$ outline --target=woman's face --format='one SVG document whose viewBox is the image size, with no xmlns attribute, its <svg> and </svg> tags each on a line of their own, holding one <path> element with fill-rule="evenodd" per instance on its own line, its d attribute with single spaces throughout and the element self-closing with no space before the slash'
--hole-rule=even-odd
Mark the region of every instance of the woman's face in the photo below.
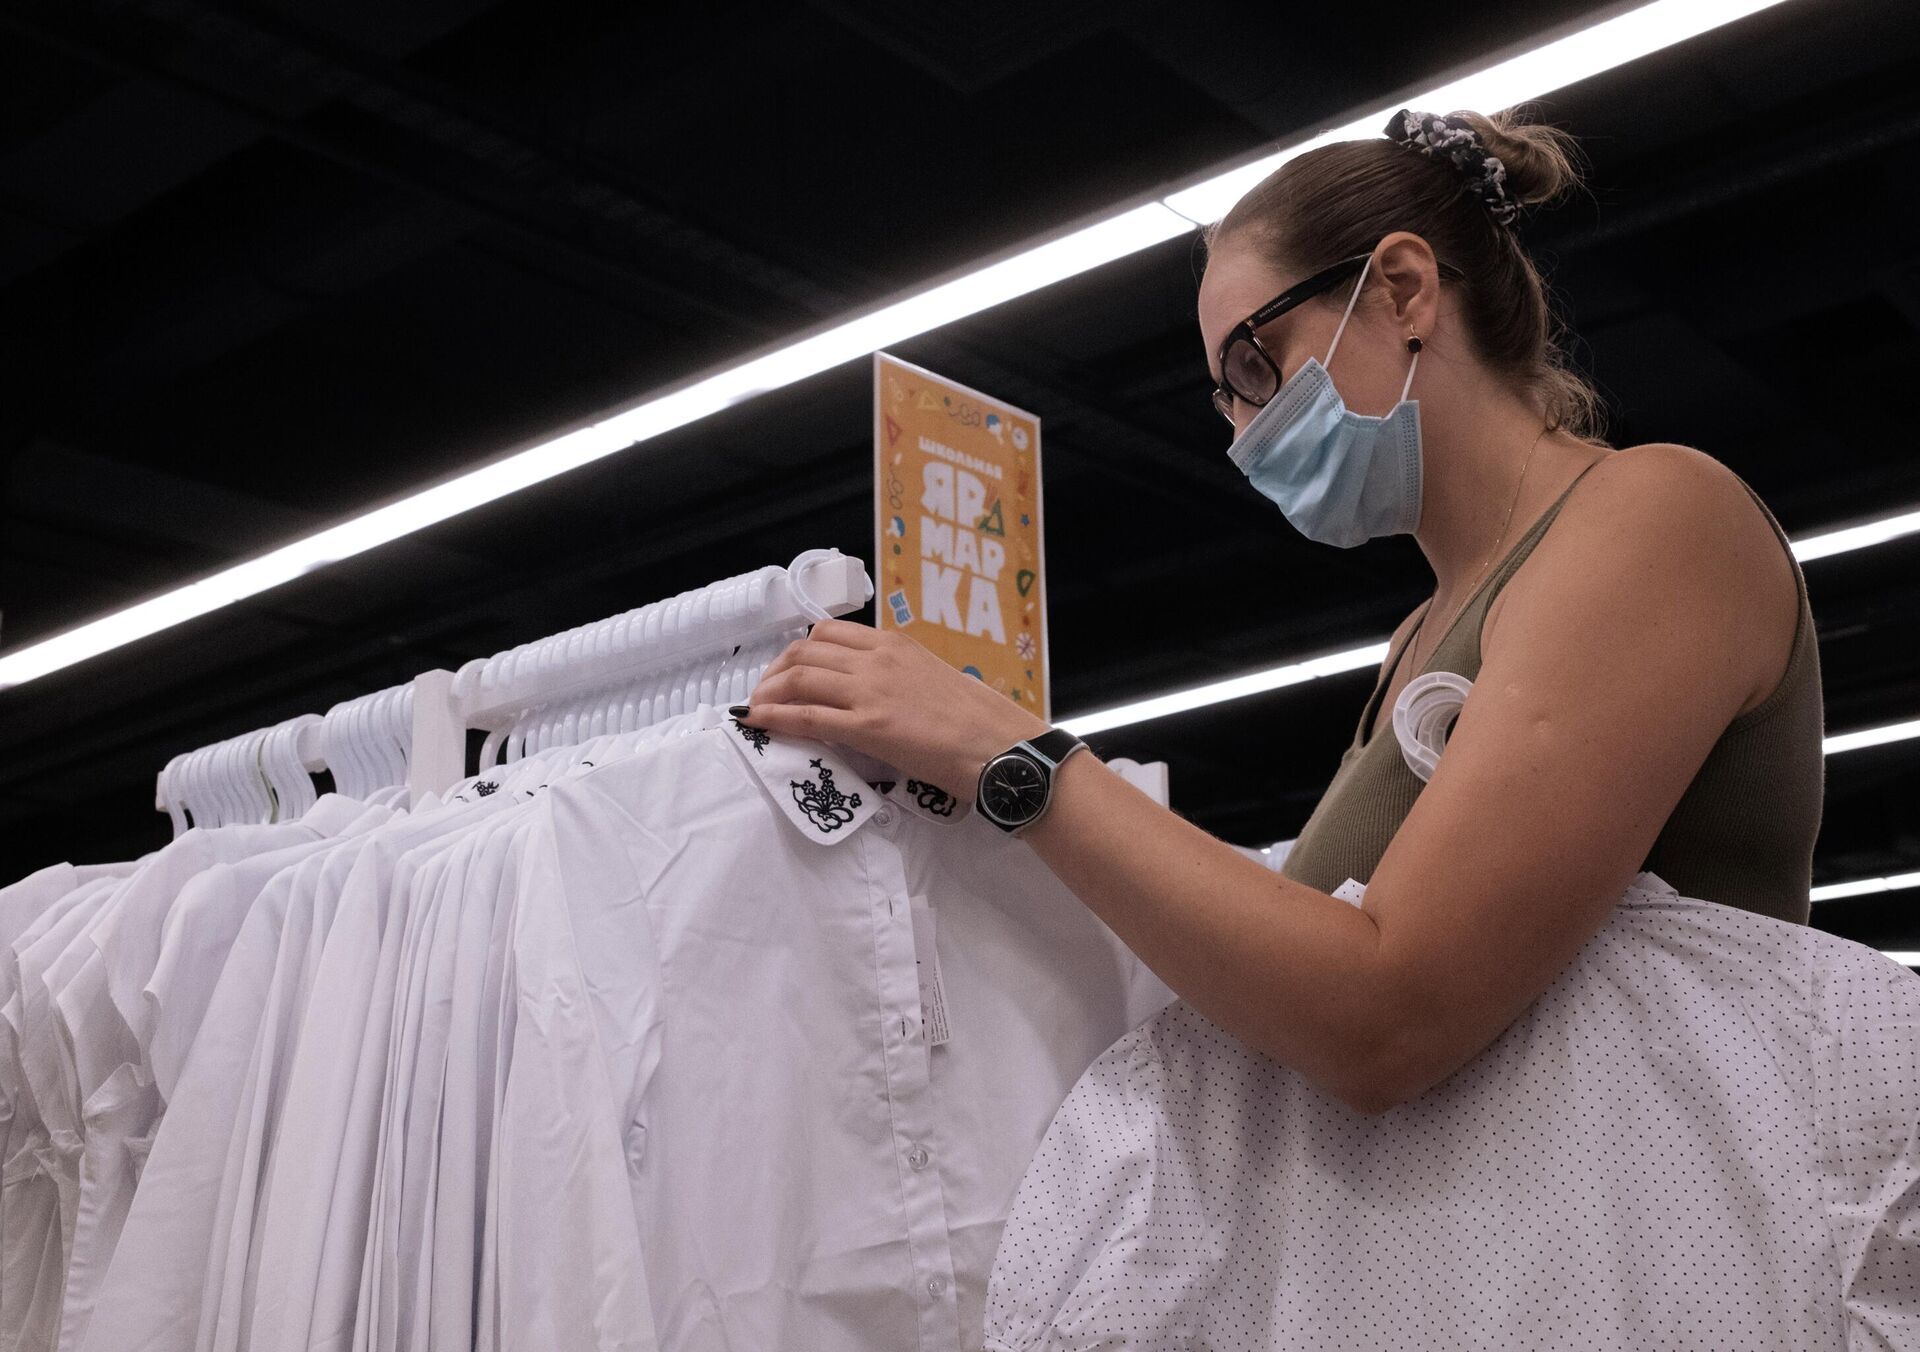
<svg viewBox="0 0 1920 1352">
<path fill-rule="evenodd" d="M 1229 236 L 1215 244 L 1199 288 L 1198 314 L 1208 373 L 1213 383 L 1219 383 L 1219 347 L 1229 330 L 1311 272 L 1304 268 L 1282 273 L 1256 250 Z M 1378 282 L 1373 266 L 1365 277 L 1365 290 L 1343 333 L 1329 373 L 1349 410 L 1382 415 L 1396 402 L 1407 373 L 1408 354 L 1378 333 L 1382 320 L 1367 303 Z M 1310 356 L 1326 363 L 1332 339 L 1358 279 L 1354 278 L 1268 322 L 1256 334 L 1284 380 L 1292 377 Z M 1260 410 L 1235 398 L 1232 428 L 1236 437 Z"/>
</svg>

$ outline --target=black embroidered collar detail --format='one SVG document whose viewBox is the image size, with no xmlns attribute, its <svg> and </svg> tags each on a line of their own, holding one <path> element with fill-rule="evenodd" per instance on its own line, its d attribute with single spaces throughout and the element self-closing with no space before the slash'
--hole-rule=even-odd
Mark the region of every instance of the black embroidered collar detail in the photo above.
<svg viewBox="0 0 1920 1352">
<path fill-rule="evenodd" d="M 913 796 L 920 807 L 937 816 L 952 816 L 957 801 L 946 791 L 936 786 L 909 778 L 906 782 L 906 791 Z"/>
<path fill-rule="evenodd" d="M 771 740 L 771 734 L 767 730 L 748 727 L 736 719 L 732 719 L 733 724 L 745 740 L 755 748 L 756 753 L 763 756 Z"/>
<path fill-rule="evenodd" d="M 489 780 L 481 780 L 474 785 L 475 792 L 483 798 L 496 792 L 499 787 L 497 782 Z"/>
<path fill-rule="evenodd" d="M 794 800 L 816 828 L 824 834 L 829 834 L 850 823 L 854 817 L 853 810 L 861 806 L 862 800 L 858 793 L 847 795 L 835 785 L 833 771 L 819 758 L 812 758 L 808 764 L 818 772 L 818 781 L 790 781 Z"/>
</svg>

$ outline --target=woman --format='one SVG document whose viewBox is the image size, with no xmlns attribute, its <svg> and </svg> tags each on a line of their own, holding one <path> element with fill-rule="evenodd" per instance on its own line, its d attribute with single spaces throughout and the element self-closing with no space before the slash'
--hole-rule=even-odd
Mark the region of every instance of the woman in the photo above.
<svg viewBox="0 0 1920 1352">
<path fill-rule="evenodd" d="M 1630 884 L 1666 881 L 1684 895 L 1804 925 L 1823 781 L 1821 675 L 1803 579 L 1777 522 L 1742 480 L 1704 452 L 1661 442 L 1614 450 L 1596 437 L 1596 397 L 1561 363 L 1544 285 L 1513 227 L 1519 208 L 1556 199 L 1574 183 L 1566 134 L 1511 118 L 1399 113 L 1382 139 L 1333 144 L 1296 157 L 1244 197 L 1211 232 L 1198 316 L 1217 407 L 1233 424 L 1232 460 L 1310 538 L 1345 547 L 1387 534 L 1413 533 L 1436 578 L 1433 598 L 1402 621 L 1339 771 L 1278 874 L 1147 799 L 1089 754 L 1061 760 L 1023 839 L 1182 998 L 1170 1012 L 1250 1050 L 1294 1088 L 1330 1100 L 1342 1133 L 1390 1122 L 1493 1045 L 1602 929 Z M 971 801 L 989 762 L 1048 731 L 1037 718 L 898 635 L 827 620 L 773 664 L 751 697 L 750 724 L 847 744 Z M 1399 690 L 1426 670 L 1454 671 L 1474 683 L 1438 767 L 1425 784 L 1408 769 L 1388 721 Z M 1237 1347 L 1218 1327 L 1201 1339 L 1150 1345 Z M 1349 878 L 1366 883 L 1361 906 L 1332 895 Z M 1153 1185 L 1152 1159 L 1138 1156 L 1138 1187 Z M 1123 1108 L 1137 1125 L 1143 1088 Z M 1121 1189 L 1115 1211 L 1145 1204 Z"/>
</svg>

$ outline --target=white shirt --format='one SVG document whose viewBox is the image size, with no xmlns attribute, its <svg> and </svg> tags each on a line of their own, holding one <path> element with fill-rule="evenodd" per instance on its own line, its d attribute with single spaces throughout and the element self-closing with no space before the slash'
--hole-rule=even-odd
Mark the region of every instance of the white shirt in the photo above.
<svg viewBox="0 0 1920 1352">
<path fill-rule="evenodd" d="M 269 1198 L 259 1226 L 257 1275 L 250 1347 L 348 1346 L 352 1339 L 384 1100 L 403 915 L 418 882 L 432 879 L 446 853 L 463 835 L 509 804 L 504 800 L 469 815 L 453 804 L 435 814 L 441 823 L 459 822 L 459 831 L 440 831 L 394 856 L 398 838 L 365 855 L 345 887 L 319 963 L 288 1082 L 281 1117 L 283 1132 L 300 1142 L 298 1150 L 277 1150 L 270 1165 Z"/>
<path fill-rule="evenodd" d="M 46 972 L 121 881 L 105 876 L 76 889 L 41 913 L 5 951 L 1 979 L 8 991 L 0 1024 L 0 1056 L 11 1109 L 4 1170 L 0 1172 L 0 1232 L 6 1241 L 0 1251 L 0 1347 L 51 1348 L 57 1340 L 65 1257 L 77 1211 L 77 1190 L 69 1164 L 77 1158 L 81 1144 L 73 1131 L 60 1126 L 70 1118 L 59 1049 L 50 1022 Z"/>
<path fill-rule="evenodd" d="M 246 1332 L 254 1320 L 263 1240 L 281 1204 L 272 1191 L 278 1175 L 273 1165 L 283 1151 L 295 1154 L 301 1168 L 311 1169 L 312 1148 L 302 1124 L 288 1118 L 284 1097 L 292 1075 L 304 1056 L 304 1032 L 337 1019 L 337 1009 L 314 1004 L 309 995 L 316 988 L 325 947 L 331 947 L 333 919 L 367 895 L 383 892 L 400 899 L 413 894 L 415 873 L 441 855 L 457 850 L 466 837 L 510 803 L 486 805 L 457 804 L 389 826 L 356 861 L 350 881 L 335 893 L 320 892 L 325 923 L 315 927 L 315 939 L 305 950 L 298 989 L 284 997 L 290 1027 L 299 1030 L 281 1046 L 270 1081 L 256 1069 L 259 1092 L 273 1094 L 271 1120 L 279 1124 L 277 1136 L 263 1138 L 257 1175 L 259 1191 L 251 1215 L 251 1228 L 244 1241 L 236 1225 L 230 1262 L 216 1313 L 203 1308 L 202 1345 L 222 1352 L 253 1345 Z M 402 1062 L 389 1051 L 380 1057 L 387 1070 L 389 1099 Z M 280 967 L 287 972 L 286 944 L 283 939 Z M 209 1341 L 205 1326 L 211 1317 L 216 1331 Z M 375 992 L 376 1002 L 388 996 Z"/>
<path fill-rule="evenodd" d="M 123 878 L 131 874 L 141 860 L 121 863 L 78 865 L 63 862 L 49 865 L 12 884 L 0 888 L 0 945 L 12 944 L 24 929 L 54 904 L 80 887 L 105 879 Z"/>
<path fill-rule="evenodd" d="M 471 1347 L 472 1280 L 477 1261 L 475 1154 L 482 1093 L 478 1050 L 491 966 L 496 1011 L 503 965 L 509 960 L 505 891 L 528 812 L 504 813 L 483 829 L 468 833 L 438 861 L 437 878 L 415 880 L 401 959 L 401 988 L 395 999 L 397 1035 L 390 1055 L 376 1181 L 377 1190 L 360 1306 L 365 1316 L 364 1345 L 373 1348 Z M 465 1289 L 466 1328 L 450 1328 L 435 1320 L 431 1286 L 436 1275 Z M 487 1076 L 484 1118 L 492 1117 L 492 1078 Z"/>
<path fill-rule="evenodd" d="M 81 1345 L 85 1349 L 225 1348 L 238 1342 L 255 1256 L 252 1241 L 274 1143 L 269 1129 L 280 1109 L 286 1079 L 281 1072 L 293 1052 L 313 975 L 338 903 L 363 854 L 379 853 L 375 873 L 409 842 L 457 828 L 463 809 L 449 809 L 447 818 L 402 818 L 383 829 L 348 837 L 273 876 L 255 898 L 228 952 L 198 1033 L 177 1078 Z"/>
<path fill-rule="evenodd" d="M 428 1322 L 414 1325 L 420 1334 L 413 1347 L 467 1350 L 475 1345 L 474 1313 L 481 1253 L 476 1239 L 484 1222 L 496 1116 L 506 1067 L 501 1052 L 503 1016 L 506 1012 L 522 833 L 516 832 L 497 868 L 488 870 L 495 880 L 492 906 L 462 901 L 463 936 L 468 942 L 460 953 L 449 1002 L 447 1068 L 440 1105 L 442 1130 L 435 1149 L 430 1211 L 422 1239 L 415 1249 L 414 1299 Z"/>
<path fill-rule="evenodd" d="M 418 1034 L 430 975 L 448 995 L 447 970 L 427 971 L 421 929 L 433 915 L 474 920 L 491 913 L 503 861 L 489 853 L 474 874 L 472 852 L 514 831 L 525 818 L 526 801 L 546 778 L 574 773 L 524 764 L 459 785 L 439 812 L 416 809 L 408 833 L 437 822 L 430 840 L 378 869 L 360 871 L 342 898 L 316 976 L 280 1119 L 283 1132 L 300 1142 L 298 1151 L 276 1150 L 260 1225 L 248 1346 L 257 1348 L 360 1347 L 393 1334 L 402 1293 L 416 1290 L 428 1253 L 389 1244 L 387 1237 L 411 1203 L 416 1227 L 426 1197 L 455 1210 L 464 1203 L 433 1177 L 408 1176 L 403 1162 L 426 1155 L 438 1164 L 444 1133 L 458 1146 L 465 1123 L 442 1124 L 474 1093 L 484 1100 L 475 1122 L 493 1122 L 494 1070 L 484 1046 L 471 1064 L 446 1052 L 444 1087 L 420 1072 Z M 453 1281 L 464 1263 L 468 1307 L 476 1262 L 472 1236 L 452 1239 L 431 1265 L 434 1281 Z M 433 1025 L 452 1047 L 490 1036 L 486 1024 L 465 1025 L 469 994 L 461 987 L 461 1007 L 434 1011 Z M 497 1006 L 503 948 L 497 925 L 486 956 Z M 456 1094 L 451 1106 L 414 1111 L 413 1095 Z M 410 1293 L 403 1313 L 410 1329 L 415 1310 Z M 404 1265 L 408 1284 L 400 1286 L 396 1265 Z"/>
<path fill-rule="evenodd" d="M 982 1304 L 993 1242 L 1029 1155 L 1071 1084 L 1101 1048 L 1172 996 L 1020 843 L 954 807 L 938 790 L 904 781 L 877 790 L 832 749 L 738 728 L 730 721 L 556 786 L 544 805 L 553 841 L 528 853 L 566 902 L 588 987 L 599 993 L 607 1063 L 621 1109 L 658 1346 L 680 1352 L 725 1348 L 961 1348 Z M 913 916 L 915 894 L 929 897 L 951 1041 L 929 1047 L 921 1008 Z M 575 1266 L 557 1218 L 531 1196 L 503 1208 L 501 1226 L 532 1224 Z M 501 1152 L 538 1134 L 502 1128 Z"/>
<path fill-rule="evenodd" d="M 61 862 L 43 868 L 0 890 L 0 1006 L 17 991 L 18 955 L 12 947 L 25 931 L 82 888 L 131 873 L 135 864 L 76 866 Z M 18 1049 L 11 1024 L 0 1019 L 0 1172 L 14 1156 L 12 1142 L 16 1097 L 20 1090 L 17 1059 Z M 0 1256 L 0 1271 L 30 1282 L 23 1245 L 6 1247 L 4 1219 L 9 1190 L 0 1185 Z"/>
<path fill-rule="evenodd" d="M 330 793 L 296 823 L 190 831 L 154 855 L 111 895 L 62 957 L 77 960 L 55 1001 L 55 1018 L 72 1052 L 83 1145 L 77 1172 L 78 1207 L 66 1274 L 59 1347 L 76 1349 L 92 1309 L 93 1295 L 119 1235 L 163 1103 L 147 1058 L 163 1005 L 144 994 L 162 954 L 162 932 L 174 932 L 176 955 L 184 948 L 203 956 L 197 983 L 188 983 L 184 1000 L 168 1003 L 172 1036 L 189 1043 L 237 923 L 236 899 L 256 895 L 268 877 L 341 831 L 390 816 Z M 183 944 L 173 914 L 177 903 L 190 907 L 198 920 L 214 914 L 231 919 L 223 932 L 195 934 L 193 944 Z"/>
<path fill-rule="evenodd" d="M 1415 1100 L 1372 1118 L 1353 1111 L 1178 1003 L 1104 1052 L 1072 1090 L 1023 1180 L 992 1274 L 984 1345 L 992 1351 L 1297 1348 L 1851 1349 L 1920 1347 L 1920 980 L 1872 949 L 1819 931 L 1690 897 L 1641 872 L 1600 931 L 1530 1009 L 1466 1066 Z"/>
</svg>

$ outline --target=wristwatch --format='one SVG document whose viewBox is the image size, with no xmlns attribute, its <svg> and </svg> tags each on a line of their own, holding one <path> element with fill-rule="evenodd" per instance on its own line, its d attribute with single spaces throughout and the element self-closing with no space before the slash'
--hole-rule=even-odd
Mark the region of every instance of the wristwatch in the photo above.
<svg viewBox="0 0 1920 1352">
<path fill-rule="evenodd" d="M 982 816 L 1015 837 L 1042 817 L 1050 803 L 1054 775 L 1060 763 L 1087 745 L 1068 731 L 1056 728 L 1020 743 L 987 760 L 980 773 L 976 801 Z"/>
</svg>

